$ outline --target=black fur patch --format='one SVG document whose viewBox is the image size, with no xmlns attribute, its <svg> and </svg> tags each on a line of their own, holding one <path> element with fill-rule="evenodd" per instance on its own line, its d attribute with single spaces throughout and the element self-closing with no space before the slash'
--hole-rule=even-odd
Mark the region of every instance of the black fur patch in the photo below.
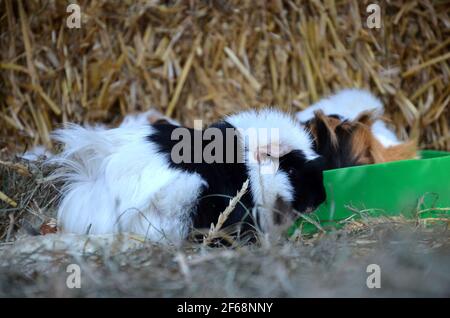
<svg viewBox="0 0 450 318">
<path fill-rule="evenodd" d="M 285 171 L 288 176 L 290 181 L 294 188 L 294 195 L 293 208 L 299 212 L 304 212 L 308 210 L 313 210 L 325 200 L 325 192 L 323 184 L 323 179 L 322 172 L 324 169 L 325 160 L 321 157 L 308 161 L 302 151 L 295 150 L 280 158 L 280 170 Z"/>
<path fill-rule="evenodd" d="M 248 177 L 246 166 L 243 162 L 238 162 L 238 158 L 239 154 L 238 149 L 242 149 L 237 136 L 233 135 L 232 140 L 227 140 L 226 128 L 233 129 L 235 128 L 227 122 L 220 122 L 211 126 L 221 130 L 223 137 L 223 149 L 226 149 L 226 144 L 234 146 L 234 158 L 233 163 L 226 163 L 226 155 L 225 150 L 222 163 L 187 163 L 183 162 L 179 163 L 175 163 L 171 157 L 172 148 L 180 141 L 171 139 L 172 133 L 175 129 L 180 127 L 167 123 L 156 123 L 152 127 L 157 131 L 148 137 L 149 140 L 159 146 L 159 151 L 167 155 L 167 158 L 172 168 L 197 173 L 209 184 L 203 189 L 199 199 L 196 211 L 193 217 L 193 224 L 195 228 L 203 228 L 208 229 L 212 223 L 216 224 L 220 213 L 228 206 L 230 199 L 234 197 L 241 188 Z M 250 189 L 248 190 L 225 223 L 225 227 L 243 222 L 241 232 L 245 232 L 250 229 L 253 222 L 251 216 L 251 210 L 254 205 Z M 194 137 L 194 129 L 186 128 L 189 132 L 191 137 L 191 158 L 194 158 L 194 138 L 202 138 L 205 131 L 196 131 L 195 134 L 200 134 Z M 212 140 L 202 140 L 202 153 L 207 145 L 214 141 Z"/>
<path fill-rule="evenodd" d="M 338 143 L 337 145 L 333 144 L 330 132 L 324 123 L 316 118 L 314 118 L 305 123 L 306 127 L 308 127 L 314 122 L 316 126 L 317 138 L 314 142 L 314 149 L 316 153 L 323 157 L 325 161 L 323 162 L 324 166 L 324 170 L 334 169 L 354 166 L 359 165 L 358 163 L 352 155 L 352 147 L 351 140 L 353 131 L 348 124 L 346 128 L 343 126 L 349 122 L 336 115 L 330 115 L 327 117 L 332 117 L 343 121 L 335 128 L 335 133 Z"/>
<path fill-rule="evenodd" d="M 222 163 L 175 163 L 170 156 L 173 147 L 180 141 L 171 139 L 172 132 L 179 127 L 165 122 L 152 125 L 156 132 L 149 136 L 148 140 L 159 146 L 159 151 L 167 156 L 168 161 L 172 168 L 197 173 L 209 184 L 203 189 L 198 202 L 197 208 L 193 216 L 193 224 L 195 228 L 208 229 L 212 223 L 216 224 L 219 214 L 225 210 L 231 198 L 235 196 L 241 188 L 243 183 L 249 178 L 246 164 L 238 161 L 239 151 L 243 149 L 240 141 L 235 133 L 231 139 L 234 146 L 235 161 L 231 163 L 225 163 L 225 157 Z M 323 158 L 308 161 L 302 151 L 296 150 L 280 158 L 280 169 L 288 174 L 292 186 L 294 190 L 294 198 L 293 207 L 300 212 L 315 208 L 325 200 L 322 174 L 325 164 Z M 250 214 L 254 207 L 254 203 L 250 188 L 225 223 L 226 226 L 241 224 L 240 233 L 247 233 L 253 230 L 255 222 Z M 227 122 L 220 122 L 211 126 L 220 129 L 224 136 L 228 136 L 225 129 L 236 129 Z M 189 130 L 191 138 L 191 158 L 194 158 L 194 133 L 203 136 L 205 131 L 195 131 L 189 128 L 184 128 Z M 202 151 L 212 141 L 202 140 Z M 223 147 L 231 142 L 224 138 Z M 277 213 L 275 213 L 275 222 L 277 219 Z"/>
</svg>

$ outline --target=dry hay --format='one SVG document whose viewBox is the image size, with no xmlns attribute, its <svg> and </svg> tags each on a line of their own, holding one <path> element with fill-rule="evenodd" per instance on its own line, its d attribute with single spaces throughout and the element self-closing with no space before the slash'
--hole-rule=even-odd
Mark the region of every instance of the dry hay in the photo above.
<svg viewBox="0 0 450 318">
<path fill-rule="evenodd" d="M 399 222 L 385 222 L 361 229 L 355 234 L 350 235 L 342 231 L 306 241 L 293 242 L 268 240 L 261 246 L 242 246 L 234 248 L 209 248 L 200 244 L 194 245 L 187 243 L 179 248 L 152 244 L 148 242 L 138 244 L 134 238 L 120 237 L 115 241 L 113 237 L 80 236 L 76 237 L 50 235 L 19 240 L 12 246 L 0 245 L 0 296 L 77 297 L 131 296 L 140 297 L 307 297 L 315 296 L 356 297 L 401 297 L 448 296 L 450 292 L 450 274 L 448 270 L 450 242 L 448 232 L 435 229 L 431 231 Z M 382 278 L 381 289 L 367 289 L 366 282 L 368 275 L 366 269 L 369 264 L 380 265 Z M 81 289 L 70 289 L 66 287 L 67 274 L 66 269 L 69 264 L 78 264 L 81 268 Z"/>
<path fill-rule="evenodd" d="M 287 110 L 300 110 L 323 96 L 343 87 L 366 87 L 381 97 L 400 136 L 419 137 L 421 148 L 450 149 L 449 116 L 450 87 L 449 83 L 450 7 L 447 0 L 387 1 L 382 3 L 382 29 L 369 29 L 366 25 L 368 1 L 216 1 L 78 1 L 82 9 L 82 25 L 80 29 L 66 28 L 66 1 L 39 0 L 29 1 L 2 0 L 0 22 L 0 111 L 0 148 L 23 149 L 23 145 L 43 144 L 51 146 L 49 134 L 59 123 L 67 121 L 85 122 L 92 121 L 115 122 L 125 114 L 154 107 L 192 126 L 193 119 L 203 118 L 207 123 L 235 110 L 272 104 Z"/>
<path fill-rule="evenodd" d="M 24 235 L 39 234 L 40 226 L 55 216 L 56 212 L 55 206 L 58 201 L 58 189 L 60 185 L 46 180 L 52 168 L 43 166 L 42 161 L 32 162 L 15 158 L 5 157 L 0 154 L 0 242 L 8 242 L 13 241 Z"/>
<path fill-rule="evenodd" d="M 254 245 L 235 240 L 231 246 L 212 248 L 206 244 L 198 244 L 188 241 L 181 246 L 165 246 L 154 244 L 134 235 L 37 235 L 41 224 L 54 215 L 58 185 L 48 178 L 48 170 L 40 163 L 4 157 L 0 164 L 1 187 L 16 201 L 16 208 L 0 200 L 0 296 L 67 297 L 142 296 L 165 297 L 282 297 L 323 296 L 448 296 L 450 292 L 449 252 L 450 242 L 448 223 L 441 222 L 431 227 L 418 220 L 389 217 L 373 219 L 368 217 L 357 220 L 349 220 L 341 230 L 326 234 L 321 232 L 311 237 L 300 236 L 288 241 L 283 232 L 274 232 L 260 237 Z M 366 287 L 366 266 L 375 263 L 382 267 L 382 289 L 372 291 Z M 67 267 L 70 263 L 80 265 L 82 274 L 81 289 L 66 288 Z M 220 235 L 221 224 L 220 219 L 205 239 L 210 241 Z"/>
</svg>

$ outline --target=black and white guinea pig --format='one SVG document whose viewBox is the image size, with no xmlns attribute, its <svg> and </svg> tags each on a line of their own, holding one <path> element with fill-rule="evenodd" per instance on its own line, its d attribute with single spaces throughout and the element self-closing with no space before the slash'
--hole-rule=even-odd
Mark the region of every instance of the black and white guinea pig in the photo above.
<svg viewBox="0 0 450 318">
<path fill-rule="evenodd" d="M 277 219 L 274 215 L 275 205 L 280 201 L 299 211 L 315 207 L 326 198 L 322 183 L 322 161 L 314 150 L 311 135 L 289 115 L 273 109 L 266 109 L 258 111 L 248 111 L 229 116 L 205 129 L 191 129 L 166 121 L 157 122 L 151 125 L 144 121 L 131 121 L 114 129 L 88 128 L 72 124 L 54 132 L 54 138 L 63 145 L 63 152 L 50 160 L 60 166 L 54 174 L 64 181 L 62 196 L 58 209 L 58 227 L 65 232 L 98 234 L 124 232 L 132 232 L 143 235 L 152 241 L 177 242 L 184 240 L 193 228 L 209 228 L 212 223 L 216 223 L 219 215 L 241 188 L 245 181 L 249 179 L 249 189 L 226 221 L 225 226 L 243 222 L 248 230 L 256 226 L 263 231 L 268 231 Z M 174 149 L 178 147 L 182 134 L 191 146 L 177 152 L 184 160 L 174 159 Z M 201 154 L 209 151 L 217 159 L 206 163 Z M 224 146 L 211 151 L 213 143 Z M 224 150 L 217 154 L 219 148 Z M 202 142 L 198 146 L 199 137 Z"/>
</svg>

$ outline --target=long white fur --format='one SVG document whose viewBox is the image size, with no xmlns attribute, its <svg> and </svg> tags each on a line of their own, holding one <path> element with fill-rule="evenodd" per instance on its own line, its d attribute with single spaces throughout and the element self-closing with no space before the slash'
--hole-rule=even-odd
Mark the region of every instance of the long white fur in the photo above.
<svg viewBox="0 0 450 318">
<path fill-rule="evenodd" d="M 30 161 L 36 161 L 40 159 L 41 158 L 49 158 L 53 156 L 53 153 L 43 145 L 37 145 L 26 151 L 24 154 L 19 155 L 17 155 L 23 159 Z"/>
<path fill-rule="evenodd" d="M 282 147 L 292 150 L 302 150 L 308 160 L 312 160 L 318 156 L 312 148 L 312 138 L 302 125 L 301 125 L 289 115 L 275 109 L 268 108 L 259 111 L 253 110 L 229 116 L 225 119 L 240 131 L 242 135 L 241 138 L 245 144 L 245 160 L 247 165 L 252 193 L 255 203 L 258 208 L 259 217 L 261 229 L 265 231 L 270 230 L 273 220 L 272 214 L 275 207 L 276 200 L 280 198 L 286 202 L 292 202 L 294 190 L 285 172 L 278 170 L 273 173 L 265 173 L 261 171 L 261 163 L 250 162 L 251 156 L 259 150 L 253 148 L 259 145 L 271 144 L 273 135 L 264 133 L 264 129 L 276 129 L 279 133 L 279 141 Z M 253 137 L 247 135 L 252 129 L 257 132 L 257 142 L 253 143 L 249 142 L 249 138 Z"/>
<path fill-rule="evenodd" d="M 57 157 L 50 161 L 60 166 L 56 173 L 66 184 L 58 211 L 58 224 L 64 232 L 100 234 L 122 232 L 132 232 L 143 235 L 153 241 L 178 242 L 186 237 L 190 226 L 189 215 L 198 196 L 201 186 L 205 184 L 199 175 L 180 171 L 169 168 L 167 159 L 157 152 L 153 144 L 145 140 L 153 128 L 146 124 L 137 124 L 111 129 L 84 128 L 77 125 L 70 125 L 63 129 L 56 131 L 54 135 L 56 140 L 64 144 L 64 151 Z"/>
<path fill-rule="evenodd" d="M 54 138 L 64 145 L 63 152 L 49 161 L 60 166 L 55 172 L 55 177 L 62 179 L 65 183 L 62 192 L 62 198 L 58 210 L 58 223 L 62 231 L 82 234 L 86 233 L 97 234 L 125 232 L 132 232 L 143 235 L 151 241 L 170 242 L 179 242 L 187 237 L 191 222 L 190 216 L 200 194 L 202 186 L 208 186 L 200 175 L 173 169 L 169 167 L 168 159 L 158 152 L 155 145 L 146 139 L 153 133 L 152 128 L 145 120 L 131 120 L 125 124 L 113 129 L 106 129 L 102 127 L 83 127 L 72 124 L 54 132 Z M 303 150 L 309 159 L 316 157 L 309 134 L 289 116 L 273 109 L 259 112 L 246 112 L 228 117 L 227 121 L 239 128 L 280 128 L 280 141 L 291 149 Z M 288 202 L 292 200 L 293 190 L 286 174 L 280 171 L 273 174 L 260 174 L 257 165 L 248 165 L 252 192 L 257 206 L 261 208 L 263 228 L 268 229 L 272 219 L 269 211 L 273 208 L 278 196 Z"/>
<path fill-rule="evenodd" d="M 384 107 L 380 100 L 368 91 L 361 89 L 343 89 L 337 93 L 328 97 L 322 99 L 302 111 L 298 112 L 296 116 L 300 122 L 305 122 L 312 118 L 313 118 L 315 110 L 321 110 L 327 115 L 337 114 L 349 120 L 355 120 L 363 111 L 374 111 L 377 116 L 380 116 L 384 114 Z M 388 128 L 383 120 L 376 120 L 372 126 L 372 131 L 374 135 L 380 142 L 383 146 L 387 147 L 399 144 L 400 142 L 394 132 Z"/>
<path fill-rule="evenodd" d="M 270 143 L 270 138 L 274 137 L 270 133 L 270 129 L 276 129 L 279 133 L 279 137 L 280 143 L 292 149 L 297 149 L 303 151 L 307 159 L 311 160 L 317 157 L 317 155 L 312 148 L 312 140 L 310 134 L 292 117 L 288 114 L 274 108 L 266 108 L 259 110 L 251 110 L 228 116 L 225 120 L 237 128 L 247 133 L 250 129 L 254 129 L 259 132 L 260 128 L 262 132 L 266 129 L 269 130 L 269 134 L 262 133 L 257 135 L 259 145 Z M 249 149 L 249 151 L 253 151 L 256 149 Z M 250 144 L 245 145 L 250 147 Z"/>
</svg>

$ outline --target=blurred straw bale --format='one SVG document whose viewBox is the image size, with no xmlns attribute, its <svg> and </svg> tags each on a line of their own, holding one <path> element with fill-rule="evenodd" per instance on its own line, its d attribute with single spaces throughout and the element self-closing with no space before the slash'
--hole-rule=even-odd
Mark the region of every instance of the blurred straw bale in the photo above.
<svg viewBox="0 0 450 318">
<path fill-rule="evenodd" d="M 273 104 L 287 111 L 297 111 L 340 88 L 351 87 L 366 87 L 382 98 L 394 126 L 401 137 L 418 137 L 422 148 L 450 149 L 450 49 L 450 2 L 441 0 L 387 1 L 380 2 L 382 24 L 380 29 L 369 29 L 366 22 L 368 1 L 345 0 L 283 1 L 156 1 L 107 0 L 77 1 L 82 11 L 81 29 L 71 29 L 66 26 L 68 0 L 0 0 L 0 149 L 18 149 L 38 144 L 51 145 L 49 133 L 65 121 L 117 123 L 125 114 L 154 107 L 190 126 L 195 118 L 203 118 L 206 124 L 233 111 Z"/>
</svg>

